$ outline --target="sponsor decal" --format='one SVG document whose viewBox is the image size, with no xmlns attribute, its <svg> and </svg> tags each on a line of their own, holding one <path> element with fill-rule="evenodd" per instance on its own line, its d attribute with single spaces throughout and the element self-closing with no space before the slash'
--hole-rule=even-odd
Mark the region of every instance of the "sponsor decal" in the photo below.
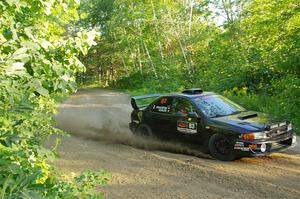
<svg viewBox="0 0 300 199">
<path fill-rule="evenodd" d="M 178 127 L 184 127 L 184 129 L 187 125 L 187 122 L 179 121 L 178 122 Z"/>
<path fill-rule="evenodd" d="M 159 112 L 164 112 L 165 113 L 170 112 L 170 106 L 154 106 L 154 110 L 155 109 Z"/>
<path fill-rule="evenodd" d="M 250 150 L 249 147 L 245 147 L 243 142 L 236 142 L 234 146 L 234 148 L 235 150 L 248 151 Z"/>
<path fill-rule="evenodd" d="M 184 133 L 193 134 L 197 133 L 197 123 L 195 122 L 181 121 L 177 121 L 177 130 L 180 132 Z"/>
</svg>

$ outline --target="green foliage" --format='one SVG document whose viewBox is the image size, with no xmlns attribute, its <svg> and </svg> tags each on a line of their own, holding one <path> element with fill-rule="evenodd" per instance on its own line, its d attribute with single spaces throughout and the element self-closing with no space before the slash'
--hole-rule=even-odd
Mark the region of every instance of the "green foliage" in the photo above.
<svg viewBox="0 0 300 199">
<path fill-rule="evenodd" d="M 208 1 L 196 0 L 182 0 L 170 1 L 154 0 L 146 1 L 116 0 L 112 1 L 106 0 L 87 0 L 82 3 L 81 11 L 85 17 L 81 22 L 90 27 L 105 27 L 97 46 L 93 47 L 92 53 L 82 58 L 83 62 L 87 64 L 88 77 L 97 81 L 99 85 L 127 89 L 134 94 L 179 91 L 187 87 L 201 87 L 206 90 L 224 93 L 239 102 L 252 109 L 268 112 L 282 118 L 286 118 L 292 121 L 296 129 L 300 130 L 299 111 L 300 105 L 299 58 L 300 50 L 300 21 L 299 2 L 295 0 L 250 0 L 223 1 L 217 0 Z M 81 76 L 80 82 L 84 83 L 87 77 Z M 215 25 L 214 18 L 221 19 L 217 24 L 222 26 Z M 102 16 L 94 14 L 101 9 Z M 220 14 L 226 17 L 217 16 Z"/>
<path fill-rule="evenodd" d="M 73 36 L 62 35 L 65 31 L 64 27 L 70 19 L 76 19 L 77 0 L 53 0 L 49 1 L 37 0 L 5 0 L 0 2 L 0 120 L 0 198 L 82 198 L 93 186 L 91 180 L 93 179 L 102 184 L 108 179 L 100 174 L 87 173 L 82 180 L 76 180 L 80 187 L 59 181 L 55 183 L 51 181 L 51 167 L 45 162 L 55 154 L 43 147 L 43 143 L 48 136 L 60 132 L 52 126 L 52 116 L 56 110 L 55 100 L 62 96 L 72 92 L 76 89 L 75 74 L 85 69 L 77 57 L 80 53 L 86 54 L 89 47 L 95 44 L 93 40 L 96 35 L 95 31 L 78 33 Z M 76 191 L 58 192 L 57 186 Z"/>
<path fill-rule="evenodd" d="M 51 179 L 48 183 L 50 184 L 52 188 L 46 187 L 47 191 L 46 193 L 46 197 L 51 198 L 61 198 L 66 199 L 81 198 L 98 199 L 103 198 L 104 194 L 102 193 L 94 193 L 94 189 L 95 189 L 97 184 L 102 185 L 106 185 L 108 180 L 111 179 L 111 174 L 107 172 L 102 170 L 103 171 L 95 172 L 88 171 L 77 177 L 74 177 L 71 182 L 68 182 L 55 179 Z"/>
</svg>

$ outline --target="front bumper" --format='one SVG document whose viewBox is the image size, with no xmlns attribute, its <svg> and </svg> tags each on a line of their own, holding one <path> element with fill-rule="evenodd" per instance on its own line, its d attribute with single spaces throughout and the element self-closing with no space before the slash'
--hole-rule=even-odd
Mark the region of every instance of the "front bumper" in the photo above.
<svg viewBox="0 0 300 199">
<path fill-rule="evenodd" d="M 236 140 L 234 146 L 234 150 L 237 155 L 244 156 L 248 156 L 252 157 L 261 156 L 267 155 L 272 153 L 282 151 L 295 146 L 296 144 L 296 136 L 294 132 L 290 131 L 283 134 L 279 135 L 275 137 L 264 140 L 251 140 L 253 141 L 238 139 Z"/>
</svg>

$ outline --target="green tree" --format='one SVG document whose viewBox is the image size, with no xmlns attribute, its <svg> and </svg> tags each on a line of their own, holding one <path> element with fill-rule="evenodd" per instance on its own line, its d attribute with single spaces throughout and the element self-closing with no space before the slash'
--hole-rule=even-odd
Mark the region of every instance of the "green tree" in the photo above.
<svg viewBox="0 0 300 199">
<path fill-rule="evenodd" d="M 212 90 L 229 95 L 249 108 L 272 113 L 276 116 L 290 119 L 300 128 L 299 114 L 295 110 L 299 109 L 300 96 L 299 91 L 299 51 L 300 47 L 299 40 L 299 3 L 295 0 L 276 1 L 268 0 L 181 0 L 171 1 L 167 0 L 133 1 L 117 0 L 113 1 L 104 0 L 81 4 L 85 14 L 81 21 L 88 27 L 102 27 L 101 37 L 93 52 L 81 59 L 87 66 L 87 75 L 93 77 L 98 74 L 99 85 L 111 86 L 133 90 L 140 92 L 152 92 L 180 90 L 184 87 L 201 87 L 207 90 Z M 97 15 L 98 10 L 105 14 Z M 97 67 L 98 73 L 94 72 Z"/>
</svg>

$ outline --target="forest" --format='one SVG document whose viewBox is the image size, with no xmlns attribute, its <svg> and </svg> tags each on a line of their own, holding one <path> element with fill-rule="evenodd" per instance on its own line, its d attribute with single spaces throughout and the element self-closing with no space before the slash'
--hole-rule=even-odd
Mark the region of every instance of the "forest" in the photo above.
<svg viewBox="0 0 300 199">
<path fill-rule="evenodd" d="M 120 89 L 132 95 L 180 91 L 185 88 L 197 87 L 222 94 L 230 98 L 249 109 L 270 113 L 276 117 L 290 120 L 299 133 L 300 127 L 300 2 L 295 0 L 103 0 L 1 0 L 0 4 L 0 162 L 0 198 L 102 198 L 102 194 L 96 194 L 92 191 L 96 184 L 106 184 L 110 178 L 110 174 L 102 170 L 98 172 L 86 172 L 70 181 L 64 180 L 48 162 L 57 156 L 56 146 L 49 150 L 44 147 L 44 143 L 50 135 L 63 133 L 53 126 L 53 116 L 57 111 L 57 103 L 80 87 L 94 86 Z"/>
<path fill-rule="evenodd" d="M 77 82 L 81 85 L 88 85 L 105 86 L 128 90 L 132 95 L 139 94 L 181 91 L 185 88 L 199 87 L 204 90 L 217 92 L 233 99 L 249 109 L 270 113 L 277 117 L 291 120 L 296 128 L 300 129 L 300 115 L 298 111 L 300 107 L 300 82 L 299 78 L 300 66 L 300 3 L 296 0 L 181 0 L 172 1 L 164 0 L 149 0 L 145 1 L 121 0 L 84 0 L 79 8 L 80 19 L 75 26 L 86 29 L 95 28 L 100 30 L 100 37 L 86 56 L 79 56 L 86 67 L 86 72 L 78 75 Z"/>
</svg>

